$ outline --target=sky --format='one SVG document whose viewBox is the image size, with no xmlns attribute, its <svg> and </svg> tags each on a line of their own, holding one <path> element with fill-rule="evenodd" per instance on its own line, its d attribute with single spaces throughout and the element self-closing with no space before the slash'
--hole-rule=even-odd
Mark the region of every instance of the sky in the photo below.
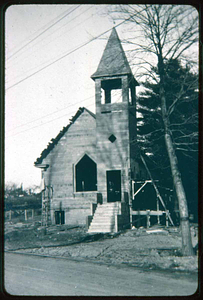
<svg viewBox="0 0 203 300">
<path fill-rule="evenodd" d="M 5 183 L 13 182 L 26 188 L 41 184 L 41 171 L 34 167 L 34 163 L 51 139 L 56 137 L 60 130 L 69 123 L 69 119 L 76 113 L 79 107 L 85 107 L 95 113 L 95 94 L 94 81 L 89 77 L 96 71 L 112 28 L 120 22 L 113 22 L 111 17 L 105 15 L 107 5 L 11 5 L 6 12 L 5 19 L 6 65 L 5 63 L 6 77 L 5 82 L 6 86 L 5 101 Z M 122 38 L 125 34 L 124 26 L 120 24 L 117 28 L 118 35 Z M 92 39 L 107 31 L 109 31 L 98 39 L 91 41 Z"/>
<path fill-rule="evenodd" d="M 113 21 L 110 14 L 106 14 L 109 5 L 51 5 L 12 5 L 7 8 L 5 16 L 5 71 L 6 75 L 5 82 L 5 183 L 15 183 L 26 188 L 40 185 L 41 175 L 40 169 L 34 167 L 34 163 L 51 139 L 56 137 L 61 129 L 68 124 L 71 117 L 75 115 L 79 107 L 85 107 L 95 113 L 95 92 L 94 81 L 90 78 L 97 68 L 112 29 L 115 25 L 120 39 L 127 39 L 132 36 L 132 32 L 125 23 L 119 25 L 122 21 Z M 130 45 L 123 44 L 124 51 L 130 60 Z M 139 81 L 137 77 L 138 69 L 129 61 L 135 78 Z M 138 58 L 134 56 L 133 60 L 138 62 Z M 151 57 L 147 57 L 151 63 Z"/>
</svg>

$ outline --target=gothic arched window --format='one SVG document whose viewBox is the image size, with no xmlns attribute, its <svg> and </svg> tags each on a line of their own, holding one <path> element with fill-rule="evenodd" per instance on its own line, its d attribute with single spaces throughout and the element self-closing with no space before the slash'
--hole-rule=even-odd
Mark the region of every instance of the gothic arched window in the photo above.
<svg viewBox="0 0 203 300">
<path fill-rule="evenodd" d="M 91 191 L 96 191 L 97 189 L 97 166 L 95 162 L 87 155 L 85 154 L 80 161 L 76 164 L 75 168 L 76 176 L 76 192 Z"/>
</svg>

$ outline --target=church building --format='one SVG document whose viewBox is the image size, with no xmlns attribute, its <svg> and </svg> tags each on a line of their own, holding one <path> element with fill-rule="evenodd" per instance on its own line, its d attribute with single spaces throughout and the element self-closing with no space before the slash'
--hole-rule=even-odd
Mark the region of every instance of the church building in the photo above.
<svg viewBox="0 0 203 300">
<path fill-rule="evenodd" d="M 115 28 L 113 28 L 96 72 L 91 77 L 95 84 L 95 92 L 96 114 L 94 114 L 84 107 L 80 108 L 67 126 L 63 128 L 36 160 L 35 166 L 42 169 L 43 197 L 42 211 L 44 224 L 87 224 L 90 232 L 111 232 L 130 227 L 130 214 L 132 202 L 132 180 L 140 179 L 140 175 L 144 170 L 136 157 L 136 88 L 138 84 L 132 73 Z"/>
</svg>

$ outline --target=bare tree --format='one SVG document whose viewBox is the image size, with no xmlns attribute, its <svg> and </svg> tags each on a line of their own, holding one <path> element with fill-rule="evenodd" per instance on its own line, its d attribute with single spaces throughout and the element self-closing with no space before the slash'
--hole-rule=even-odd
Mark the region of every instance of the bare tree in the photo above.
<svg viewBox="0 0 203 300">
<path fill-rule="evenodd" d="M 153 81 L 159 83 L 159 95 L 162 119 L 163 123 L 165 143 L 170 163 L 171 172 L 175 189 L 179 204 L 180 220 L 182 235 L 182 251 L 183 255 L 194 255 L 191 239 L 187 201 L 181 178 L 181 175 L 178 166 L 178 162 L 176 153 L 178 141 L 174 142 L 172 129 L 170 121 L 170 117 L 179 104 L 180 92 L 169 106 L 164 84 L 167 76 L 167 71 L 165 61 L 172 59 L 178 59 L 186 63 L 194 63 L 191 58 L 191 50 L 198 41 L 198 14 L 194 7 L 186 5 L 119 5 L 111 8 L 111 15 L 116 19 L 125 19 L 134 24 L 133 30 L 137 34 L 137 39 L 130 39 L 127 42 L 135 47 L 134 52 L 137 56 L 139 52 L 144 56 L 146 53 L 151 56 L 150 61 L 143 58 L 141 65 L 139 61 L 140 70 L 142 68 L 142 76 L 145 75 Z M 154 67 L 157 67 L 158 73 L 152 71 Z"/>
<path fill-rule="evenodd" d="M 174 100 L 178 99 L 175 109 L 170 111 L 170 128 L 173 135 L 173 142 L 175 145 L 180 169 L 189 207 L 194 213 L 194 208 L 192 208 L 192 202 L 197 204 L 197 179 L 198 175 L 197 170 L 198 158 L 197 160 L 198 150 L 198 76 L 190 71 L 190 66 L 182 67 L 179 61 L 174 59 L 167 62 L 167 75 L 164 84 L 168 108 L 172 107 Z M 173 186 L 172 179 L 170 175 L 170 165 L 166 149 L 164 137 L 164 128 L 160 106 L 159 87 L 159 83 L 152 83 L 144 80 L 143 84 L 146 89 L 138 95 L 137 102 L 137 111 L 140 113 L 137 119 L 137 141 L 140 147 L 143 151 L 148 153 L 148 158 L 151 163 L 151 167 L 162 182 L 168 185 L 172 188 Z"/>
</svg>

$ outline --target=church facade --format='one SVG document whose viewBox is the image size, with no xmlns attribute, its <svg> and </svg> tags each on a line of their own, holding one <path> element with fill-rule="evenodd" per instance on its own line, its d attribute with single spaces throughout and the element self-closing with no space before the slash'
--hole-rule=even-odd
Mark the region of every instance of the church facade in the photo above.
<svg viewBox="0 0 203 300">
<path fill-rule="evenodd" d="M 138 179 L 142 170 L 136 156 L 136 88 L 138 84 L 133 75 L 118 36 L 116 30 L 113 28 L 96 72 L 91 77 L 95 84 L 95 93 L 96 113 L 94 114 L 84 107 L 79 109 L 68 125 L 53 139 L 35 162 L 35 166 L 42 169 L 43 195 L 43 210 L 44 222 L 48 224 L 86 224 L 90 225 L 98 205 L 110 211 L 114 206 L 114 216 L 117 222 L 130 224 L 130 208 L 132 197 L 131 181 Z M 118 229 L 118 223 L 113 225 Z"/>
</svg>

